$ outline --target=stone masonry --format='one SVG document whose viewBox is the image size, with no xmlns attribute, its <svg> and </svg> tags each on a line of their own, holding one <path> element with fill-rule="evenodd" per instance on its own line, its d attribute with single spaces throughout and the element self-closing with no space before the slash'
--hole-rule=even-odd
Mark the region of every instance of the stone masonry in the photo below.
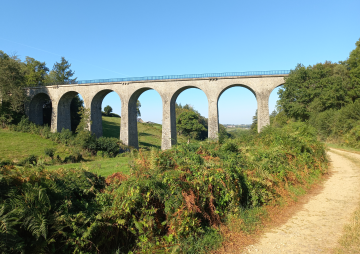
<svg viewBox="0 0 360 254">
<path fill-rule="evenodd" d="M 91 123 L 90 130 L 99 137 L 102 136 L 101 104 L 105 96 L 109 93 L 113 91 L 119 95 L 121 102 L 121 117 L 120 138 L 124 144 L 138 148 L 137 116 L 136 107 L 137 100 L 141 94 L 147 90 L 152 89 L 156 90 L 160 95 L 162 99 L 163 110 L 162 129 L 162 138 L 161 149 L 168 149 L 177 142 L 175 107 L 175 103 L 178 96 L 181 92 L 189 88 L 197 88 L 203 91 L 207 97 L 208 101 L 208 139 L 217 139 L 219 126 L 218 101 L 222 93 L 230 87 L 239 86 L 247 88 L 254 94 L 257 100 L 258 110 L 258 133 L 262 128 L 270 123 L 268 102 L 271 92 L 277 87 L 283 84 L 285 75 L 264 75 L 262 76 L 245 76 L 210 78 L 199 78 L 164 80 L 138 81 L 81 84 L 59 85 L 27 88 L 26 92 L 29 97 L 29 102 L 25 105 L 26 113 L 31 121 L 37 124 L 43 124 L 43 106 L 45 101 L 50 99 L 52 102 L 52 111 L 51 128 L 53 132 L 60 131 L 62 128 L 71 129 L 70 108 L 71 101 L 78 93 L 83 97 L 85 107 L 90 109 L 91 113 Z"/>
</svg>

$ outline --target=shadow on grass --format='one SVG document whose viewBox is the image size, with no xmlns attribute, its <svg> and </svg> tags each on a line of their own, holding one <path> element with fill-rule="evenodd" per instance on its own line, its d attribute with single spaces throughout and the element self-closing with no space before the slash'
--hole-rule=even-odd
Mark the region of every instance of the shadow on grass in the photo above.
<svg viewBox="0 0 360 254">
<path fill-rule="evenodd" d="M 104 119 L 102 124 L 103 128 L 103 136 L 106 137 L 113 137 L 119 139 L 120 135 L 120 128 L 119 123 L 109 122 L 111 121 L 104 121 Z M 120 118 L 119 119 L 120 121 Z"/>
<path fill-rule="evenodd" d="M 141 132 L 140 134 L 139 132 L 139 136 L 155 136 L 155 135 L 148 133 Z"/>
<path fill-rule="evenodd" d="M 155 145 L 145 142 L 139 142 L 139 144 L 140 146 L 153 147 L 160 149 L 161 149 L 161 146 Z"/>
</svg>

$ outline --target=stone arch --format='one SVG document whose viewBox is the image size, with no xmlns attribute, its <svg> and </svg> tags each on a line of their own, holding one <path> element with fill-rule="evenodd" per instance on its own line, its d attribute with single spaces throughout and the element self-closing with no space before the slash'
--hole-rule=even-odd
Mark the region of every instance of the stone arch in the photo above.
<svg viewBox="0 0 360 254">
<path fill-rule="evenodd" d="M 218 101 L 222 94 L 227 90 L 233 87 L 242 87 L 247 89 L 251 91 L 255 97 L 256 98 L 257 96 L 255 91 L 249 86 L 242 84 L 232 84 L 227 86 L 222 89 L 217 97 L 217 104 L 218 102 Z"/>
<path fill-rule="evenodd" d="M 170 119 L 171 139 L 171 145 L 175 145 L 177 142 L 177 136 L 176 121 L 176 117 L 175 104 L 178 97 L 181 93 L 188 89 L 193 88 L 201 90 L 205 95 L 208 102 L 208 105 L 210 105 L 209 97 L 207 93 L 201 88 L 197 86 L 191 85 L 187 85 L 189 86 L 185 86 L 178 89 L 172 94 L 170 101 L 170 115 L 171 115 Z M 210 112 L 208 112 L 209 114 L 210 116 Z M 171 147 L 167 147 L 165 148 L 169 148 Z M 209 134 L 209 129 L 208 132 Z"/>
<path fill-rule="evenodd" d="M 226 91 L 231 88 L 237 87 L 244 88 L 248 91 L 249 91 L 254 95 L 257 105 L 258 98 L 256 97 L 258 97 L 254 89 L 250 88 L 252 87 L 239 83 L 241 84 L 233 84 L 229 85 L 222 89 L 218 96 L 216 100 L 217 108 L 219 108 L 219 101 L 222 94 Z M 221 114 L 218 114 L 218 119 L 220 115 Z M 256 112 L 252 112 L 253 115 Z M 259 105 L 255 106 L 258 107 L 258 106 Z"/>
<path fill-rule="evenodd" d="M 63 128 L 71 130 L 71 115 L 70 106 L 72 101 L 77 94 L 81 95 L 81 94 L 75 91 L 68 91 L 62 95 L 58 101 L 57 106 L 57 131 L 60 132 Z M 84 106 L 86 109 L 87 105 L 86 104 L 86 100 L 84 100 Z M 82 98 L 84 98 L 83 95 Z"/>
<path fill-rule="evenodd" d="M 146 91 L 151 90 L 155 90 L 160 96 L 163 102 L 164 100 L 162 94 L 157 90 L 151 87 L 143 87 L 136 90 L 132 93 L 127 101 L 121 101 L 122 105 L 121 112 L 122 110 L 122 116 L 120 133 L 120 137 L 123 142 L 128 145 L 137 148 L 139 147 L 138 137 L 137 116 L 136 104 L 139 97 Z"/>
<path fill-rule="evenodd" d="M 91 100 L 90 110 L 91 112 L 91 125 L 90 130 L 98 137 L 99 137 L 103 135 L 102 121 L 102 115 L 101 108 L 103 100 L 109 93 L 114 92 L 119 96 L 120 100 L 121 101 L 122 101 L 121 97 L 116 91 L 109 89 L 103 89 L 105 90 L 98 91 L 95 95 Z"/>
<path fill-rule="evenodd" d="M 45 105 L 49 103 L 51 108 L 51 99 L 50 97 L 47 93 L 41 92 L 33 96 L 30 101 L 28 108 L 28 112 L 29 120 L 34 123 L 39 125 L 43 125 L 44 123 L 44 108 L 47 106 Z M 51 110 L 50 112 L 50 116 L 47 116 L 50 118 L 50 122 L 48 122 L 49 126 L 51 123 Z"/>
</svg>

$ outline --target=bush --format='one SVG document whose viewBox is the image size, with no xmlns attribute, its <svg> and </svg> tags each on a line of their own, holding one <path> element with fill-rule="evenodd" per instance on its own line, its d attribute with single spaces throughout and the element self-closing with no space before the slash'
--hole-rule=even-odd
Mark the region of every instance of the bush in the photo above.
<svg viewBox="0 0 360 254">
<path fill-rule="evenodd" d="M 105 187 L 105 179 L 85 171 L 60 169 L 56 171 L 48 171 L 35 168 L 22 169 L 11 166 L 2 166 L 0 170 L 0 219 L 7 227 L 0 227 L 0 248 L 3 253 L 56 253 L 71 253 L 82 247 L 77 246 L 79 239 L 87 253 L 95 253 L 94 248 L 87 240 L 86 235 L 88 223 L 97 221 L 94 215 L 100 211 L 96 201 L 96 194 Z"/>
<path fill-rule="evenodd" d="M 56 149 L 54 148 L 45 148 L 44 152 L 45 154 L 46 155 L 50 157 L 52 160 L 54 157 L 54 156 Z"/>
<path fill-rule="evenodd" d="M 115 156 L 119 153 L 119 140 L 115 138 L 103 137 L 101 137 L 96 140 L 96 150 L 98 151 L 102 151 L 106 152 L 110 155 Z"/>
<path fill-rule="evenodd" d="M 37 162 L 37 157 L 34 155 L 29 155 L 29 156 L 23 159 L 20 163 L 20 165 L 35 165 Z"/>
</svg>

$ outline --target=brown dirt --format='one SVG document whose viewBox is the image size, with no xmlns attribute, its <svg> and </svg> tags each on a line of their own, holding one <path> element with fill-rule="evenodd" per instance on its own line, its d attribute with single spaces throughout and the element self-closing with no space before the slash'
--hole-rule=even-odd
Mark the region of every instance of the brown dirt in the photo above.
<svg viewBox="0 0 360 254">
<path fill-rule="evenodd" d="M 216 253 L 329 253 L 335 247 L 340 236 L 344 225 L 348 222 L 360 199 L 360 170 L 350 160 L 340 155 L 343 154 L 349 155 L 360 160 L 360 155 L 334 149 L 330 149 L 328 153 L 331 162 L 330 173 L 325 177 L 323 182 L 312 187 L 308 193 L 300 198 L 297 202 L 282 208 L 274 207 L 268 209 L 270 220 L 264 222 L 265 226 L 262 230 L 250 235 L 232 232 L 223 226 L 222 232 L 226 239 L 222 248 L 216 251 Z"/>
</svg>

